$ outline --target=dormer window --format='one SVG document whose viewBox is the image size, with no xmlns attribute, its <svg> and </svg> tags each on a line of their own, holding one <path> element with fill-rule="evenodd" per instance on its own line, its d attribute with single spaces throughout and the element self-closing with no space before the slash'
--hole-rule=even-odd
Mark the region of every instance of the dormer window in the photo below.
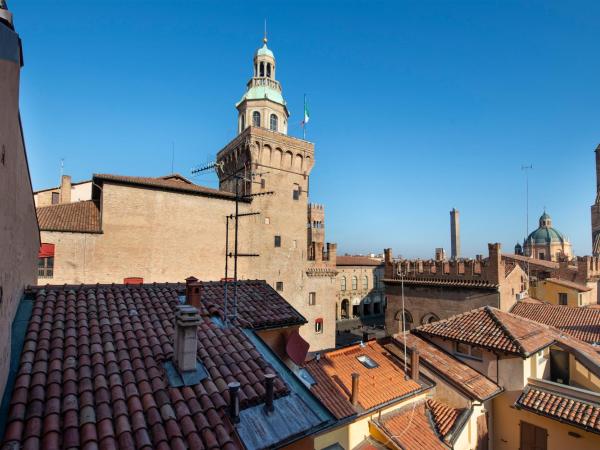
<svg viewBox="0 0 600 450">
<path fill-rule="evenodd" d="M 270 130 L 274 131 L 278 131 L 278 119 L 277 115 L 273 114 L 271 114 L 270 119 Z"/>
<path fill-rule="evenodd" d="M 252 125 L 256 127 L 260 127 L 260 114 L 258 111 L 254 111 L 252 115 Z"/>
</svg>

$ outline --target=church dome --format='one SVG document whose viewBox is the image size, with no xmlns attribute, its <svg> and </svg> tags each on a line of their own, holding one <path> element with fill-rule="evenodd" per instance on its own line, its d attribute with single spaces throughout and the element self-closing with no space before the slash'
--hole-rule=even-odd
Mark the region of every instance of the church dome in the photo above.
<svg viewBox="0 0 600 450">
<path fill-rule="evenodd" d="M 266 56 L 270 57 L 274 59 L 274 55 L 272 51 L 268 48 L 266 42 L 265 42 L 261 48 L 256 51 L 255 57 L 260 56 Z"/>
<path fill-rule="evenodd" d="M 552 227 L 552 219 L 545 211 L 539 220 L 539 228 L 531 233 L 527 238 L 525 244 L 540 244 L 561 243 L 568 242 L 568 238 L 559 231 Z"/>
</svg>

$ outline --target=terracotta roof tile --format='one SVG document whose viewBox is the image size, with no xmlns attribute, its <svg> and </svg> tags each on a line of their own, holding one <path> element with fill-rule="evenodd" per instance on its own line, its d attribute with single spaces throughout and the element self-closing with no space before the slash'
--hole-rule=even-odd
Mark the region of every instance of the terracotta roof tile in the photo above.
<svg viewBox="0 0 600 450">
<path fill-rule="evenodd" d="M 592 343 L 600 343 L 600 310 L 594 308 L 561 306 L 541 303 L 517 302 L 510 313 L 551 326 L 552 326 L 585 342 Z"/>
<path fill-rule="evenodd" d="M 59 204 L 36 208 L 39 225 L 41 231 L 54 231 L 69 232 L 92 233 L 101 233 L 100 211 L 97 205 L 94 201 L 84 201 L 71 203 Z"/>
<path fill-rule="evenodd" d="M 436 430 L 440 436 L 445 438 L 452 428 L 463 410 L 452 408 L 445 404 L 433 399 L 427 399 L 426 404 L 427 408 L 430 412 L 435 425 Z"/>
<path fill-rule="evenodd" d="M 206 367 L 212 367 L 211 377 L 192 387 L 169 388 L 162 363 L 173 355 L 174 312 L 181 292 L 173 285 L 139 286 L 106 285 L 72 287 L 48 287 L 33 289 L 33 308 L 9 409 L 4 445 L 46 448 L 161 448 L 166 445 L 172 448 L 239 448 L 239 441 L 225 413 L 228 398 L 227 381 L 231 381 L 232 361 L 239 361 L 235 370 L 252 370 L 251 374 L 238 373 L 244 394 L 241 409 L 263 402 L 262 392 L 258 388 L 266 373 L 275 373 L 273 369 L 255 350 L 252 343 L 239 327 L 221 328 L 206 317 L 202 318 L 198 335 L 210 337 L 199 341 L 198 357 Z M 282 379 L 276 378 L 275 388 L 276 396 L 284 395 L 289 391 Z M 216 365 L 217 356 L 230 363 Z"/>
<path fill-rule="evenodd" d="M 455 357 L 434 344 L 427 341 L 413 334 L 407 334 L 406 337 L 408 355 L 410 355 L 413 347 L 416 347 L 420 357 L 421 364 L 426 366 L 430 370 L 441 375 L 447 382 L 455 386 L 473 399 L 483 401 L 488 399 L 502 392 L 503 389 L 491 380 Z M 385 345 L 386 349 L 400 358 L 403 359 L 403 341 L 404 337 L 401 333 L 393 337 L 395 340 Z"/>
<path fill-rule="evenodd" d="M 374 421 L 375 425 L 380 428 L 389 440 L 393 441 L 401 446 L 401 448 L 413 450 L 442 450 L 450 448 L 442 442 L 441 437 L 437 434 L 433 420 L 426 408 L 425 401 L 420 401 L 407 405 L 399 410 L 385 415 Z"/>
<path fill-rule="evenodd" d="M 336 266 L 381 266 L 385 263 L 382 260 L 365 256 L 343 255 L 338 255 L 336 258 Z"/>
<path fill-rule="evenodd" d="M 499 351 L 527 356 L 534 352 L 551 344 L 554 340 L 554 335 L 545 326 L 499 310 L 489 306 L 477 309 L 419 327 L 413 331 L 419 334 L 439 337 L 483 347 L 493 351 Z"/>
<path fill-rule="evenodd" d="M 526 410 L 577 426 L 589 431 L 600 434 L 600 403 L 580 398 L 550 389 L 544 387 L 528 384 L 523 391 L 516 402 L 517 406 Z"/>
<path fill-rule="evenodd" d="M 411 379 L 405 379 L 405 373 L 399 363 L 376 341 L 370 341 L 363 346 L 359 344 L 321 354 L 319 361 L 315 359 L 306 364 L 306 368 L 316 380 L 322 380 L 311 387 L 311 391 L 325 404 L 336 417 L 340 418 L 365 411 L 421 390 L 423 386 Z M 352 386 L 352 372 L 360 375 L 359 386 L 358 408 L 354 408 L 349 402 Z M 358 356 L 367 356 L 378 365 L 374 368 L 367 368 L 358 360 Z"/>
</svg>

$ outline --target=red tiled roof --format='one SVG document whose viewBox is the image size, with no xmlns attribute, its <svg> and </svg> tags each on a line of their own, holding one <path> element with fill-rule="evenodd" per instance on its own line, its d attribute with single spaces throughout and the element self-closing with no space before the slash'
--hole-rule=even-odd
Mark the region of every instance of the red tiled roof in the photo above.
<svg viewBox="0 0 600 450">
<path fill-rule="evenodd" d="M 421 365 L 438 374 L 445 380 L 475 400 L 484 401 L 502 392 L 503 389 L 491 380 L 455 357 L 434 344 L 427 341 L 413 334 L 407 334 L 406 337 L 408 355 L 411 355 L 412 348 L 416 347 L 420 357 Z M 403 334 L 398 334 L 394 336 L 395 340 L 385 345 L 386 350 L 402 359 L 403 357 Z"/>
<path fill-rule="evenodd" d="M 401 448 L 413 450 L 445 450 L 450 448 L 442 442 L 441 438 L 434 429 L 424 401 L 415 402 L 391 413 L 385 415 L 373 422 L 386 436 L 390 440 L 401 446 Z"/>
<path fill-rule="evenodd" d="M 423 386 L 411 379 L 405 379 L 405 373 L 397 362 L 391 358 L 389 352 L 375 341 L 370 341 L 363 346 L 359 344 L 321 354 L 319 362 L 315 359 L 306 364 L 306 368 L 316 380 L 329 380 L 312 386 L 311 390 L 328 408 L 338 419 L 358 412 L 362 412 L 421 390 Z M 359 409 L 355 410 L 349 401 L 352 388 L 352 373 L 360 374 L 358 403 Z M 367 356 L 373 360 L 379 367 L 368 369 L 357 358 L 362 355 Z"/>
<path fill-rule="evenodd" d="M 592 343 L 600 343 L 600 310 L 594 308 L 561 306 L 542 303 L 533 303 L 517 302 L 512 309 L 510 313 L 532 320 L 552 326 L 585 342 Z"/>
<path fill-rule="evenodd" d="M 425 402 L 427 407 L 431 413 L 436 429 L 439 435 L 445 438 L 452 428 L 463 410 L 452 408 L 445 404 L 433 399 L 429 399 Z"/>
<path fill-rule="evenodd" d="M 600 434 L 600 403 L 580 398 L 550 389 L 535 385 L 528 384 L 523 391 L 515 403 L 517 407 L 566 423 L 582 428 L 588 431 Z"/>
<path fill-rule="evenodd" d="M 533 322 L 512 314 L 503 312 L 490 306 L 480 308 L 429 324 L 424 325 L 414 330 L 416 333 L 425 335 L 434 336 L 479 346 L 487 349 L 527 356 L 551 344 L 554 340 L 554 336 L 544 325 Z"/>
<path fill-rule="evenodd" d="M 265 373 L 276 373 L 238 327 L 221 328 L 205 317 L 201 321 L 198 334 L 198 356 L 210 376 L 198 384 L 179 388 L 169 387 L 163 364 L 173 353 L 174 311 L 179 302 L 179 293 L 173 286 L 82 286 L 76 289 L 51 287 L 34 289 L 35 298 L 11 398 L 3 448 L 96 448 L 107 449 L 156 448 L 238 449 L 242 446 L 225 412 L 229 399 L 227 383 L 234 380 L 241 384 L 240 399 L 242 408 L 263 402 Z M 288 393 L 287 385 L 277 376 L 275 383 L 276 396 Z"/>
<path fill-rule="evenodd" d="M 144 187 L 160 189 L 176 192 L 203 195 L 227 199 L 234 199 L 235 195 L 230 192 L 199 185 L 192 183 L 183 177 L 174 175 L 162 177 L 146 177 L 126 176 L 107 174 L 93 174 L 94 181 L 103 181 L 114 182 L 128 185 Z M 248 201 L 246 198 L 242 201 Z"/>
<path fill-rule="evenodd" d="M 336 266 L 380 266 L 385 263 L 381 260 L 377 259 L 366 256 L 338 255 L 336 258 Z"/>
<path fill-rule="evenodd" d="M 404 284 L 409 285 L 428 285 L 452 287 L 463 288 L 461 287 L 472 288 L 493 289 L 497 289 L 498 285 L 490 282 L 484 279 L 459 279 L 447 276 L 431 277 L 418 277 L 408 276 L 404 278 Z M 400 277 L 390 279 L 388 278 L 384 279 L 384 283 L 396 284 L 400 284 L 402 281 Z"/>
<path fill-rule="evenodd" d="M 587 285 L 563 279 L 555 278 L 547 278 L 542 281 L 549 282 L 551 282 L 562 286 L 578 290 L 579 291 L 585 292 L 590 291 L 593 289 L 587 286 Z"/>
<path fill-rule="evenodd" d="M 513 254 L 504 254 L 501 256 L 505 259 L 513 260 L 522 263 L 528 263 L 531 268 L 536 267 L 548 270 L 555 270 L 559 269 L 559 263 L 535 258 L 531 258 L 526 256 Z"/>
<path fill-rule="evenodd" d="M 94 201 L 84 201 L 71 203 L 59 204 L 36 208 L 39 226 L 41 231 L 54 231 L 69 232 L 92 233 L 101 233 L 100 211 L 97 205 Z"/>
<path fill-rule="evenodd" d="M 306 323 L 306 319 L 275 290 L 263 280 L 244 280 L 238 282 L 238 302 L 237 306 L 238 320 L 242 327 L 249 326 L 254 329 L 279 327 L 283 326 L 302 325 Z M 225 282 L 202 282 L 202 302 L 210 315 L 217 314 L 224 319 L 224 294 Z M 229 297 L 229 307 L 232 308 L 233 294 L 233 284 L 229 283 L 228 289 Z"/>
</svg>

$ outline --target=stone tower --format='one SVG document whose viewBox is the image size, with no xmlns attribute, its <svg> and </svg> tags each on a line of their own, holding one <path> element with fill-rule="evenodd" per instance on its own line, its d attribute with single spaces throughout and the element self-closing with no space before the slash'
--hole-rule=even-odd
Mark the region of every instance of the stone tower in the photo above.
<svg viewBox="0 0 600 450">
<path fill-rule="evenodd" d="M 600 146 L 599 144 L 595 151 L 596 175 L 596 181 L 597 185 L 595 203 L 591 207 L 592 240 L 592 252 L 594 256 L 600 256 Z"/>
<path fill-rule="evenodd" d="M 460 230 L 459 215 L 459 211 L 454 208 L 450 211 L 451 242 L 451 259 L 454 260 L 460 258 Z"/>
<path fill-rule="evenodd" d="M 217 172 L 220 190 L 237 192 L 248 197 L 247 209 L 260 214 L 240 218 L 240 252 L 260 254 L 259 258 L 245 258 L 239 278 L 265 280 L 307 318 L 308 324 L 301 328 L 301 334 L 311 345 L 311 349 L 327 348 L 335 346 L 335 244 L 325 244 L 324 209 L 321 205 L 309 206 L 309 179 L 314 159 L 314 143 L 287 135 L 289 114 L 282 92 L 281 84 L 275 79 L 276 69 L 275 56 L 267 46 L 265 39 L 261 48 L 256 51 L 253 61 L 253 75 L 242 98 L 236 105 L 238 116 L 238 134 L 217 155 Z M 315 228 L 307 227 L 307 219 L 315 222 Z"/>
</svg>

